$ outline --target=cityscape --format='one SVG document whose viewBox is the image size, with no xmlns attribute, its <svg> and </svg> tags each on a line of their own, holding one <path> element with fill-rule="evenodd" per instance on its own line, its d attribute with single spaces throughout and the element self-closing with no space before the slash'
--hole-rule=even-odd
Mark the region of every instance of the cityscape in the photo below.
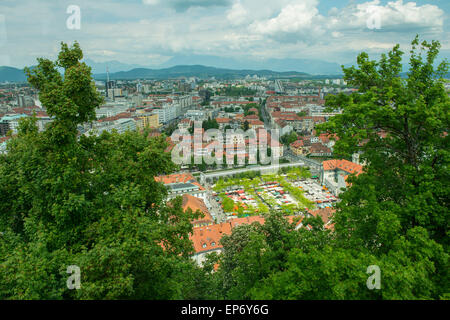
<svg viewBox="0 0 450 320">
<path fill-rule="evenodd" d="M 57 18 L 43 23 L 42 41 L 53 46 L 46 52 L 42 44 L 24 49 L 16 38 L 14 11 L 24 7 L 7 1 L 0 9 L 0 79 L 0 300 L 207 300 L 247 300 L 246 309 L 221 304 L 224 314 L 268 316 L 272 300 L 449 300 L 449 187 L 448 183 L 450 82 L 447 58 L 449 54 L 448 3 L 441 1 L 337 1 L 334 7 L 324 1 L 287 1 L 266 6 L 272 15 L 258 11 L 254 1 L 132 1 L 128 4 L 103 0 L 96 4 L 58 4 L 54 8 L 63 8 L 61 32 L 51 33 Z M 138 28 L 128 35 L 137 42 L 133 46 L 115 25 L 126 27 L 139 8 L 156 10 L 139 23 L 144 28 L 157 28 L 149 39 Z M 176 314 L 217 316 L 220 308 L 195 307 L 182 304 Z M 190 26 L 184 40 L 178 25 L 173 25 L 177 38 L 163 24 L 173 16 Z M 122 47 L 100 32 L 110 23 Z M 45 0 L 37 13 L 55 14 Z M 264 308 L 249 308 L 251 300 L 265 300 Z M 225 11 L 229 25 L 213 20 Z M 170 50 L 160 44 L 159 31 L 165 35 Z M 152 18 L 162 23 L 163 32 L 150 23 Z M 347 41 L 351 50 L 336 43 L 335 38 Z M 356 21 L 340 28 L 347 15 Z M 108 21 L 122 9 L 123 19 Z M 322 43 L 306 39 L 321 34 Z M 223 44 L 230 52 L 218 50 L 220 38 Z M 154 59 L 144 63 L 144 55 Z M 266 50 L 259 42 L 268 41 Z M 230 43 L 237 36 L 239 44 Z"/>
<path fill-rule="evenodd" d="M 193 242 L 203 243 L 196 251 L 195 259 L 206 252 L 220 251 L 220 238 L 211 239 L 209 235 L 200 236 L 200 231 L 218 228 L 224 223 L 263 221 L 259 214 L 274 209 L 289 213 L 292 218 L 307 215 L 324 217 L 328 224 L 332 211 L 332 204 L 338 200 L 341 189 L 347 186 L 345 180 L 349 174 L 362 173 L 362 165 L 356 153 L 350 161 L 344 159 L 334 160 L 333 155 L 334 139 L 328 134 L 316 134 L 315 125 L 325 122 L 339 112 L 325 112 L 325 100 L 326 95 L 342 93 L 349 94 L 357 90 L 349 85 L 342 79 L 304 80 L 274 79 L 261 78 L 255 75 L 246 75 L 243 79 L 229 80 L 202 79 L 195 77 L 159 81 L 151 80 L 114 80 L 96 81 L 96 88 L 106 101 L 96 111 L 96 121 L 78 126 L 79 135 L 99 135 L 104 131 L 110 132 L 141 131 L 148 128 L 152 137 L 164 135 L 169 137 L 169 145 L 166 151 L 171 152 L 175 146 L 173 134 L 176 130 L 182 134 L 183 142 L 188 141 L 193 151 L 185 163 L 181 163 L 180 171 L 171 175 L 155 177 L 169 188 L 169 198 L 179 195 L 183 197 L 183 207 L 201 211 L 206 217 L 194 222 Z M 0 152 L 7 153 L 7 141 L 17 134 L 20 119 L 35 116 L 39 130 L 43 131 L 52 120 L 39 100 L 38 91 L 25 84 L 2 84 L 1 145 Z M 201 132 L 208 128 L 218 129 L 225 137 L 227 130 L 234 132 L 230 139 L 222 140 L 222 165 L 215 162 L 208 165 L 203 158 L 197 165 L 194 160 L 197 155 L 201 157 L 208 152 L 208 144 L 203 141 L 194 146 L 194 123 L 198 124 L 202 141 Z M 237 134 L 237 130 L 254 130 L 255 134 L 266 133 L 269 153 L 277 156 L 279 164 L 273 165 L 269 155 L 267 164 L 262 166 L 259 154 L 254 156 L 254 164 L 249 164 L 249 139 Z M 271 139 L 270 132 L 278 131 L 279 139 Z M 238 148 L 241 141 L 244 148 Z M 240 178 L 246 178 L 245 185 Z M 211 248 L 216 242 L 218 247 Z"/>
</svg>

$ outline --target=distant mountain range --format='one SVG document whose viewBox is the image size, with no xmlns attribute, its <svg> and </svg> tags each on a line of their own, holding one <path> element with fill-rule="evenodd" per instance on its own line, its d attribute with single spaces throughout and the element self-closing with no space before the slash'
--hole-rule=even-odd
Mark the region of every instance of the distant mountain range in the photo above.
<svg viewBox="0 0 450 320">
<path fill-rule="evenodd" d="M 144 66 L 136 64 L 128 64 L 120 62 L 115 60 L 104 62 L 96 62 L 90 59 L 84 59 L 83 61 L 92 68 L 92 74 L 106 73 L 107 67 L 110 73 L 114 73 L 122 71 L 128 71 L 133 69 L 140 68 L 151 67 L 149 66 Z"/>
<path fill-rule="evenodd" d="M 238 70 L 222 68 L 209 67 L 201 65 L 180 65 L 172 67 L 160 69 L 136 68 L 128 71 L 110 72 L 109 77 L 116 80 L 151 79 L 171 79 L 185 77 L 209 78 L 214 77 L 217 79 L 231 79 L 242 78 L 248 75 L 252 76 L 256 75 L 260 77 L 275 78 L 319 78 L 334 77 L 330 75 L 318 76 L 312 76 L 308 73 L 293 71 L 280 72 L 269 70 L 249 70 L 251 69 Z M 0 67 L 0 82 L 26 82 L 27 80 L 23 69 L 8 67 Z M 106 80 L 106 73 L 93 74 L 94 79 L 99 80 Z M 334 76 L 339 77 L 340 75 Z"/>
<path fill-rule="evenodd" d="M 289 72 L 287 73 L 297 72 L 314 76 L 325 75 L 333 76 L 336 75 L 342 75 L 342 64 L 346 67 L 356 65 L 356 61 L 352 61 L 345 63 L 328 62 L 328 61 L 313 59 L 256 59 L 253 57 L 231 58 L 208 55 L 183 55 L 176 55 L 160 65 L 150 61 L 148 65 L 127 64 L 116 61 L 101 62 L 100 63 L 87 59 L 85 61 L 92 69 L 93 74 L 101 74 L 106 73 L 106 67 L 108 67 L 110 73 L 124 72 L 139 69 L 167 70 L 173 67 L 188 66 L 202 66 L 213 67 L 219 69 L 242 70 L 249 70 L 253 71 L 258 70 L 267 70 L 278 73 Z M 404 72 L 409 69 L 409 65 L 406 61 L 403 67 Z"/>
<path fill-rule="evenodd" d="M 341 68 L 337 63 L 333 63 L 317 60 L 295 59 L 269 59 L 262 61 L 255 61 L 245 60 L 239 61 L 232 58 L 225 58 L 203 55 L 180 55 L 172 58 L 159 66 L 153 67 L 145 67 L 135 64 L 126 64 L 118 61 L 98 62 L 88 59 L 84 60 L 91 68 L 96 80 L 106 80 L 106 68 L 108 68 L 110 75 L 110 79 L 121 79 L 125 80 L 140 79 L 171 79 L 183 77 L 190 77 L 207 78 L 214 77 L 217 79 L 229 79 L 242 78 L 248 75 L 271 78 L 289 78 L 294 77 L 308 79 L 338 78 L 342 77 L 342 72 Z M 0 82 L 27 82 L 23 69 L 13 68 L 15 67 L 0 66 Z M 404 70 L 408 69 L 408 65 L 404 65 Z M 402 76 L 407 75 L 404 72 Z M 448 79 L 450 74 L 447 74 Z"/>
<path fill-rule="evenodd" d="M 217 79 L 229 79 L 242 78 L 248 75 L 252 76 L 256 75 L 260 77 L 266 77 L 270 78 L 277 77 L 294 77 L 307 78 L 311 77 L 308 73 L 292 71 L 288 72 L 279 72 L 268 70 L 251 70 L 247 69 L 243 70 L 238 70 L 221 68 L 209 67 L 201 65 L 180 65 L 168 68 L 160 69 L 135 68 L 129 71 L 125 71 L 114 73 L 110 73 L 110 79 L 120 79 L 124 80 L 135 79 L 171 79 L 183 77 L 196 77 L 204 79 L 214 77 Z M 97 80 L 106 80 L 106 73 L 101 74 L 95 74 L 94 77 Z"/>
<path fill-rule="evenodd" d="M 256 60 L 252 58 L 242 58 L 240 59 L 221 57 L 209 55 L 175 55 L 167 61 L 161 64 L 150 63 L 146 65 L 128 64 L 117 61 L 98 62 L 88 59 L 84 61 L 91 67 L 94 74 L 105 73 L 107 66 L 110 73 L 114 73 L 122 71 L 129 71 L 133 69 L 143 68 L 152 69 L 163 69 L 177 66 L 198 65 L 213 67 L 221 69 L 244 70 L 270 70 L 278 72 L 290 72 L 295 71 L 315 75 L 338 74 L 342 73 L 340 64 L 326 61 L 309 59 L 262 59 Z"/>
<path fill-rule="evenodd" d="M 23 70 L 24 69 L 19 69 L 11 67 L 4 66 L 0 66 L 0 82 L 26 82 L 27 78 Z"/>
<path fill-rule="evenodd" d="M 255 59 L 252 57 L 239 59 L 213 56 L 209 55 L 178 55 L 163 63 L 160 67 L 166 68 L 178 65 L 200 65 L 213 66 L 217 68 L 221 68 L 239 70 L 251 69 L 252 70 L 272 70 L 278 72 L 290 72 L 295 71 L 315 75 L 338 74 L 342 73 L 341 65 L 337 63 L 320 60 L 306 59 Z"/>
</svg>

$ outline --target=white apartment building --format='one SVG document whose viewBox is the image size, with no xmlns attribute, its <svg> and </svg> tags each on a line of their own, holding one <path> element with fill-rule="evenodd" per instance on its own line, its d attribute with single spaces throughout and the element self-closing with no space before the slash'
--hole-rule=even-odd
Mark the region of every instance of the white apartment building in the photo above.
<svg viewBox="0 0 450 320">
<path fill-rule="evenodd" d="M 172 104 L 165 104 L 160 108 L 153 111 L 154 113 L 158 114 L 160 123 L 166 123 L 174 119 L 182 112 L 178 111 L 180 110 L 180 106 L 177 104 L 178 105 Z"/>
<path fill-rule="evenodd" d="M 188 110 L 185 115 L 185 117 L 193 121 L 200 121 L 205 120 L 207 119 L 205 111 L 201 110 Z"/>
<path fill-rule="evenodd" d="M 113 105 L 111 105 L 101 106 L 100 108 L 96 109 L 96 114 L 98 120 L 98 118 L 107 117 L 111 117 L 123 112 L 126 112 L 127 110 L 130 106 L 128 103 L 117 103 Z"/>
</svg>

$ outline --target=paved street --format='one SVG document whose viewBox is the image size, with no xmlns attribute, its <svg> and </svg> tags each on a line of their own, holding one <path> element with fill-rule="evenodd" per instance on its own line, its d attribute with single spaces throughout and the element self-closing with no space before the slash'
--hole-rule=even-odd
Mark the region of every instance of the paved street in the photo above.
<svg viewBox="0 0 450 320">
<path fill-rule="evenodd" d="M 285 147 L 284 154 L 284 158 L 285 158 L 293 162 L 301 161 L 305 163 L 306 165 L 310 167 L 311 171 L 311 173 L 320 173 L 321 163 L 315 160 L 308 158 L 304 156 L 295 155 L 292 151 L 286 148 Z"/>
<path fill-rule="evenodd" d="M 264 120 L 264 124 L 266 129 L 269 130 L 271 129 L 271 125 L 269 119 L 269 117 L 267 113 L 265 104 L 263 104 L 261 108 L 261 115 Z"/>
</svg>

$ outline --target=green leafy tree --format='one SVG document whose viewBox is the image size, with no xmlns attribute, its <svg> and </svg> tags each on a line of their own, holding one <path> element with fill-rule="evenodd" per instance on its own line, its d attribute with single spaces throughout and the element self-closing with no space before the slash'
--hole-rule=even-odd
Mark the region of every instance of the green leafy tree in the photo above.
<svg viewBox="0 0 450 320">
<path fill-rule="evenodd" d="M 391 221 L 387 230 L 393 235 L 399 232 L 406 234 L 407 230 L 417 227 L 423 227 L 429 232 L 430 238 L 448 247 L 449 198 L 450 199 L 448 186 L 449 140 L 447 133 L 449 126 L 449 112 L 450 100 L 444 89 L 443 75 L 448 71 L 448 63 L 444 60 L 435 70 L 434 66 L 440 45 L 438 41 L 419 43 L 418 37 L 412 43 L 410 66 L 407 79 L 400 77 L 402 53 L 398 45 L 387 55 L 383 55 L 379 62 L 369 60 L 367 54 L 363 53 L 358 58 L 359 69 L 352 67 L 344 70 L 346 79 L 351 85 L 359 87 L 359 91 L 349 96 L 341 95 L 328 97 L 327 102 L 331 109 L 341 107 L 344 113 L 319 126 L 319 131 L 337 134 L 340 139 L 335 146 L 335 150 L 340 156 L 349 157 L 358 151 L 362 160 L 367 162 L 366 174 L 355 180 L 352 188 L 344 197 L 341 207 L 348 207 L 345 211 L 351 216 L 343 214 L 338 217 L 340 222 L 350 219 L 359 224 L 353 226 L 353 232 L 366 233 L 363 237 L 351 237 L 355 239 L 364 239 L 363 244 L 374 249 L 379 243 L 379 235 L 375 234 L 376 229 L 388 216 Z M 371 232 L 366 234 L 367 226 L 361 225 L 364 216 L 368 216 L 373 223 Z M 351 213 L 357 206 L 360 217 L 354 220 Z M 382 250 L 386 250 L 390 247 L 385 242 Z M 372 213 L 380 210 L 378 215 Z M 427 53 L 424 58 L 422 52 Z"/>
<path fill-rule="evenodd" d="M 148 133 L 128 132 L 123 134 L 104 132 L 100 135 L 78 136 L 77 125 L 95 120 L 95 109 L 103 102 L 92 81 L 90 67 L 79 61 L 84 57 L 77 42 L 71 48 L 63 43 L 57 60 L 38 59 L 39 64 L 35 69 L 27 71 L 30 84 L 39 90 L 39 96 L 48 113 L 54 120 L 44 132 L 38 132 L 35 119 L 29 117 L 20 123 L 17 137 L 13 137 L 8 146 L 8 153 L 0 156 L 0 299 L 169 299 L 183 297 L 183 274 L 198 271 L 189 256 L 193 249 L 187 235 L 193 230 L 190 221 L 197 215 L 182 210 L 180 197 L 168 207 L 165 201 L 167 192 L 164 186 L 153 179 L 157 175 L 167 173 L 175 169 L 169 154 L 164 152 L 166 145 L 163 137 L 148 139 Z M 66 285 L 67 277 L 66 268 L 71 265 L 78 265 L 81 271 L 81 290 L 69 290 Z M 62 68 L 64 75 L 58 73 L 58 67 Z"/>
<path fill-rule="evenodd" d="M 224 195 L 222 203 L 224 211 L 227 212 L 233 212 L 234 210 L 235 204 L 233 200 L 225 196 Z"/>
<path fill-rule="evenodd" d="M 249 123 L 246 119 L 243 124 L 243 130 L 246 131 L 249 129 Z"/>
<path fill-rule="evenodd" d="M 291 131 L 290 133 L 287 133 L 280 138 L 282 139 L 280 139 L 283 144 L 288 146 L 289 145 L 294 142 L 298 139 L 298 136 L 295 131 Z"/>
<path fill-rule="evenodd" d="M 247 226 L 245 231 L 234 229 L 231 236 L 223 238 L 224 251 L 219 270 L 215 276 L 220 280 L 218 290 L 224 298 L 237 299 L 441 299 L 449 296 L 448 267 L 448 202 L 449 196 L 448 179 L 449 147 L 448 143 L 449 113 L 449 98 L 444 88 L 442 78 L 448 68 L 446 60 L 435 67 L 440 42 L 420 42 L 417 37 L 412 44 L 410 68 L 406 78 L 402 78 L 401 52 L 398 46 L 378 61 L 370 61 L 366 52 L 358 56 L 358 67 L 344 68 L 345 80 L 351 85 L 359 88 L 358 92 L 348 95 L 327 96 L 327 103 L 331 110 L 340 108 L 343 112 L 318 127 L 318 131 L 338 135 L 335 149 L 339 157 L 349 158 L 357 151 L 365 163 L 363 174 L 349 177 L 351 187 L 341 195 L 341 199 L 332 218 L 333 230 L 325 228 L 320 217 L 300 217 L 302 226 L 297 231 L 278 213 L 268 213 L 264 227 Z M 366 285 L 367 269 L 371 265 L 378 265 L 381 271 L 381 290 L 369 290 Z"/>
<path fill-rule="evenodd" d="M 217 129 L 219 128 L 219 124 L 217 123 L 216 119 L 210 119 L 209 117 L 209 119 L 202 122 L 202 127 L 205 131 L 209 129 Z"/>
<path fill-rule="evenodd" d="M 448 71 L 448 63 L 444 61 L 434 68 L 440 45 L 438 41 L 420 42 L 418 37 L 412 42 L 410 69 L 405 79 L 401 77 L 401 52 L 398 45 L 387 55 L 383 54 L 379 62 L 370 61 L 365 52 L 358 56 L 358 67 L 344 68 L 345 78 L 349 84 L 358 87 L 360 91 L 349 96 L 342 95 L 326 97 L 330 109 L 342 108 L 342 114 L 319 126 L 319 132 L 333 132 L 340 138 L 335 145 L 335 151 L 345 158 L 358 151 L 366 163 L 365 174 L 350 179 L 352 186 L 342 197 L 335 218 L 338 241 L 348 247 L 364 247 L 386 260 L 401 255 L 410 260 L 408 277 L 411 282 L 415 280 L 427 282 L 426 290 L 420 291 L 424 286 L 406 287 L 388 297 L 438 297 L 449 290 L 447 283 L 448 257 L 449 190 L 448 186 L 449 140 L 447 133 L 449 126 L 449 98 L 444 89 L 442 77 Z M 416 263 L 415 253 L 404 248 L 416 245 L 419 240 L 425 248 L 430 248 Z M 419 262 L 423 267 L 412 267 Z"/>
</svg>

